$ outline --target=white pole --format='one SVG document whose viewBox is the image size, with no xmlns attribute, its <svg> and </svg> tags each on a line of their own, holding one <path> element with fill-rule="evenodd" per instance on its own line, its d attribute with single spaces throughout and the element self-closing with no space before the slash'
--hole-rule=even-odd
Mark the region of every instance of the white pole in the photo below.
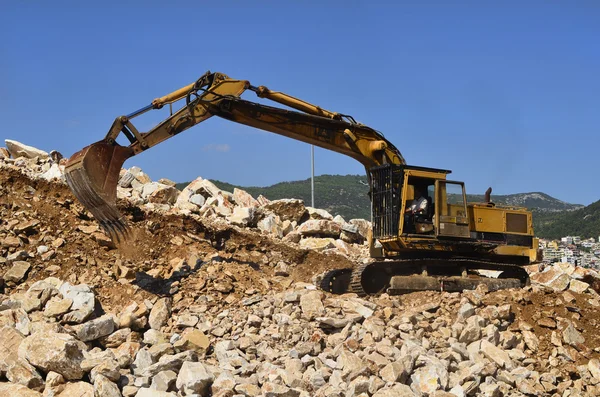
<svg viewBox="0 0 600 397">
<path fill-rule="evenodd" d="M 314 145 L 311 145 L 311 205 L 314 209 L 315 206 L 314 199 Z"/>
</svg>

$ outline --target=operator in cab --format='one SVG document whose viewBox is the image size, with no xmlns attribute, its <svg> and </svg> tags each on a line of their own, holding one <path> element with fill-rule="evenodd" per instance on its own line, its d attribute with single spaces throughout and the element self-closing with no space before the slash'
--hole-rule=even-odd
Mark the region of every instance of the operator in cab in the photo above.
<svg viewBox="0 0 600 397">
<path fill-rule="evenodd" d="M 416 216 L 423 215 L 427 216 L 429 203 L 427 199 L 427 190 L 426 186 L 418 185 L 414 185 L 414 198 L 411 203 L 411 204 L 406 207 L 404 218 L 404 232 L 411 233 L 415 232 L 414 221 Z"/>
</svg>

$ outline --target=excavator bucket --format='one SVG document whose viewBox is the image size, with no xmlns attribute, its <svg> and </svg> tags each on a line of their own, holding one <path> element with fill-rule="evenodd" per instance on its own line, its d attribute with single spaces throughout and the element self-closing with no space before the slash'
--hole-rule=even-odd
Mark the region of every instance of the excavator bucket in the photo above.
<svg viewBox="0 0 600 397">
<path fill-rule="evenodd" d="M 125 218 L 121 216 L 116 206 L 117 188 L 121 168 L 125 161 L 134 154 L 132 149 L 115 144 L 110 144 L 104 141 L 100 141 L 86 147 L 72 156 L 68 161 L 65 168 L 65 178 L 70 189 L 83 206 L 91 212 L 105 232 L 109 235 L 112 241 L 117 244 L 125 241 L 130 235 L 130 229 Z"/>
</svg>

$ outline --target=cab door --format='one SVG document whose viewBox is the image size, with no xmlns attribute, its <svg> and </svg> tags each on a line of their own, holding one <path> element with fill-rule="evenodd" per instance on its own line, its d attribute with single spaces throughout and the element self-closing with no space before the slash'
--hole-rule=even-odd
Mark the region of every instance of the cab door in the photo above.
<svg viewBox="0 0 600 397">
<path fill-rule="evenodd" d="M 435 223 L 436 235 L 442 237 L 451 237 L 470 238 L 467 208 L 466 194 L 463 182 L 450 181 L 444 180 L 436 180 L 435 185 L 436 196 L 435 205 Z"/>
</svg>

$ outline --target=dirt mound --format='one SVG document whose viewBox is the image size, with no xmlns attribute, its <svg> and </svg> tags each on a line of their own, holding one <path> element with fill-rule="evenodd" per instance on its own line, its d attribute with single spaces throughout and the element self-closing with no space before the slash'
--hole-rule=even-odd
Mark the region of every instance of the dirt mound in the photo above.
<svg viewBox="0 0 600 397">
<path fill-rule="evenodd" d="M 235 297 L 250 289 L 266 290 L 287 288 L 293 281 L 310 282 L 312 277 L 329 269 L 350 267 L 354 264 L 343 256 L 299 249 L 260 233 L 237 228 L 222 222 L 194 219 L 188 216 L 162 215 L 145 211 L 123 200 L 119 201 L 119 208 L 131 222 L 135 239 L 126 246 L 115 247 L 98 228 L 93 218 L 74 198 L 66 185 L 31 179 L 12 169 L 3 168 L 0 173 L 2 192 L 0 196 L 0 242 L 10 235 L 9 231 L 20 224 L 32 222 L 36 225 L 19 234 L 15 244 L 3 244 L 3 257 L 25 249 L 32 265 L 28 278 L 31 283 L 50 275 L 73 282 L 85 283 L 93 286 L 102 302 L 108 308 L 126 304 L 135 298 L 146 298 L 153 294 L 166 294 L 190 290 L 207 282 L 206 268 L 211 265 L 227 269 L 226 274 L 233 286 L 230 292 Z M 275 276 L 275 268 L 282 261 L 289 269 L 289 277 Z M 0 271 L 5 272 L 9 265 L 0 262 Z"/>
</svg>

